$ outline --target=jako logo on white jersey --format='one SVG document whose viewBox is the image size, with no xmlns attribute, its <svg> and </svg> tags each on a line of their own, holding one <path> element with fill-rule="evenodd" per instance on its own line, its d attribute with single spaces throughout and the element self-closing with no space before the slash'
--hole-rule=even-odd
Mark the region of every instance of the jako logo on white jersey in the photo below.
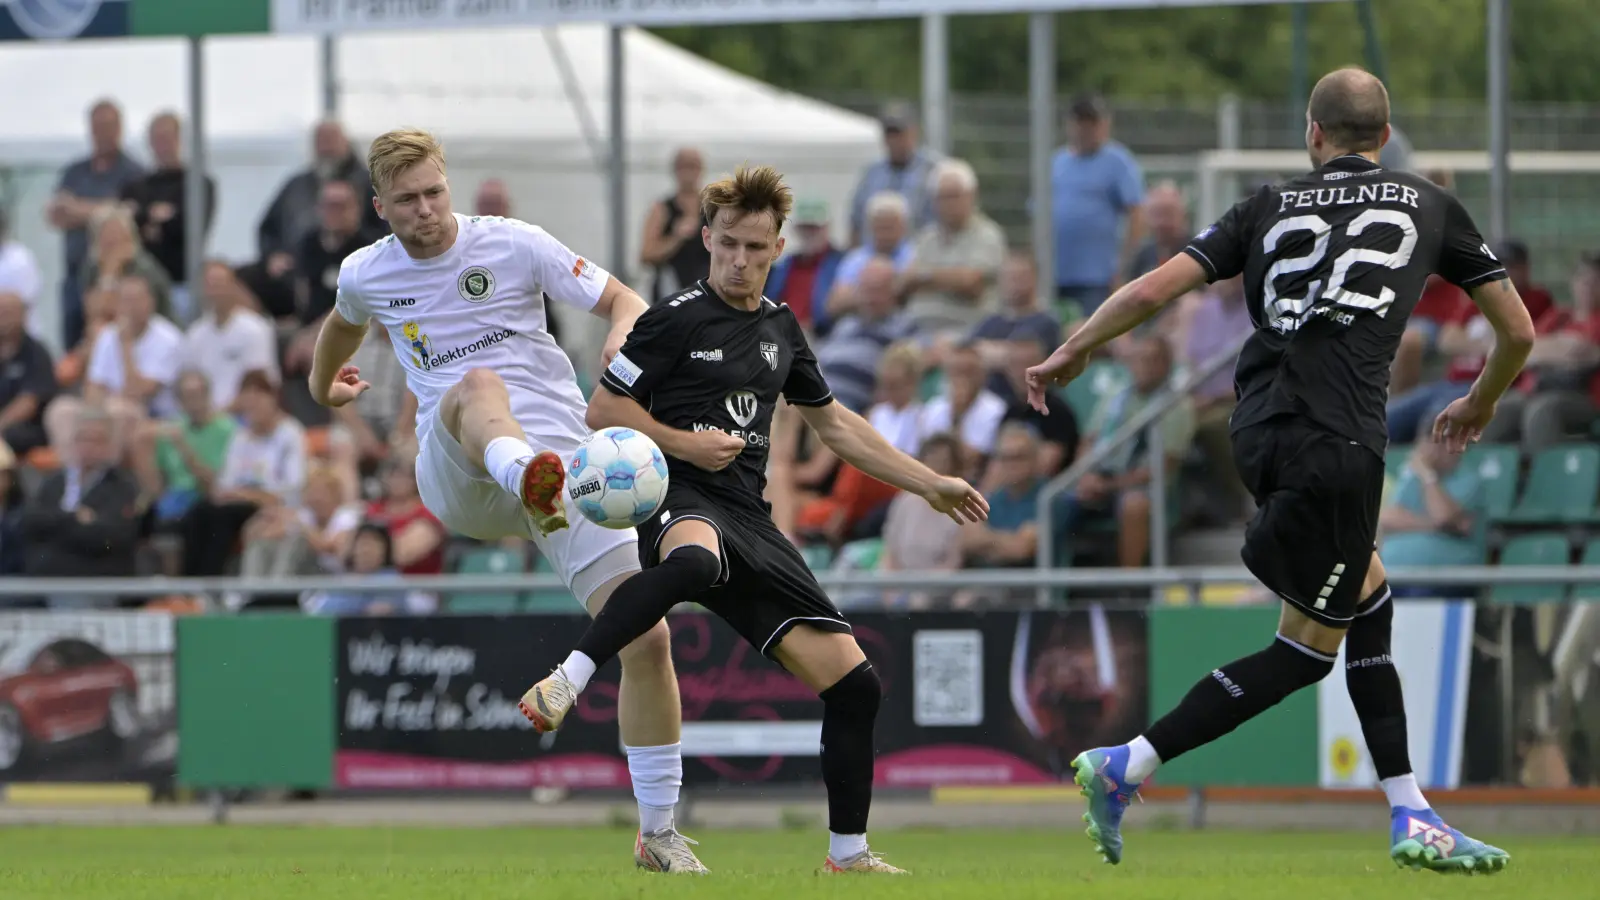
<svg viewBox="0 0 1600 900">
<path fill-rule="evenodd" d="M 506 329 L 496 329 L 467 344 L 436 353 L 432 353 L 432 348 L 424 335 L 420 342 L 415 338 L 408 335 L 412 349 L 411 360 L 425 371 L 433 371 L 478 351 L 502 342 L 508 338 L 516 336 L 517 332 Z"/>
</svg>

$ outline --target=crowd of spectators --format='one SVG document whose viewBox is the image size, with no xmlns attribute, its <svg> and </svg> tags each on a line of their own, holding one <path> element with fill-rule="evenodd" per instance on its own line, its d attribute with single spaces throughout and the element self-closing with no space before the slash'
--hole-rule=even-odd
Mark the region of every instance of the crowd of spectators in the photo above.
<svg viewBox="0 0 1600 900">
<path fill-rule="evenodd" d="M 245 573 L 266 578 L 350 571 L 403 576 L 446 571 L 457 543 L 419 503 L 413 466 L 415 405 L 384 333 L 372 331 L 355 359 L 373 388 L 357 404 L 330 412 L 311 402 L 304 385 L 316 333 L 333 303 L 342 259 L 386 232 L 371 206 L 371 179 L 336 121 L 316 126 L 309 166 L 288 179 L 260 217 L 256 259 L 243 263 L 206 259 L 199 285 L 184 281 L 185 176 L 179 118 L 162 113 L 147 125 L 149 169 L 124 150 L 120 110 L 104 101 L 89 112 L 90 154 L 66 167 L 44 215 L 64 236 L 62 352 L 54 357 L 25 325 L 44 286 L 27 248 L 0 237 L 0 573 L 41 576 Z M 1090 95 L 1072 103 L 1051 175 L 1055 284 L 1039 285 L 1032 247 L 1012 246 L 988 214 L 975 168 L 922 146 L 914 113 L 897 105 L 882 115 L 884 157 L 867 167 L 841 216 L 800 185 L 784 257 L 773 268 L 766 294 L 795 311 L 840 402 L 863 415 L 896 447 L 979 486 L 992 506 L 989 522 L 960 527 L 833 457 L 786 408 L 776 419 L 769 492 L 778 524 L 818 565 L 894 569 L 1031 566 L 1038 563 L 1040 491 L 1086 453 L 1096 464 L 1044 509 L 1058 541 L 1043 550 L 1058 564 L 1147 565 L 1154 542 L 1151 509 L 1161 503 L 1171 524 L 1234 524 L 1251 510 L 1232 468 L 1227 424 L 1234 400 L 1229 366 L 1200 383 L 1161 420 L 1159 449 L 1117 434 L 1186 371 L 1233 352 L 1250 323 L 1239 279 L 1204 287 L 1111 347 L 1041 415 L 1026 404 L 1023 376 L 1116 288 L 1177 254 L 1195 229 L 1186 194 L 1170 181 L 1148 186 L 1133 152 L 1115 140 L 1108 104 Z M 1535 317 L 1540 336 L 1528 370 L 1484 439 L 1540 447 L 1591 433 L 1600 392 L 1600 254 L 1579 264 L 1568 308 L 1532 280 L 1528 247 L 1512 241 L 1498 249 Z M 1430 283 L 1405 335 L 1391 386 L 1390 432 L 1413 436 L 1481 370 L 1490 332 L 1464 293 L 1438 280 Z M 673 153 L 670 190 L 647 211 L 640 245 L 640 291 L 657 300 L 706 275 L 710 259 L 698 236 L 705 160 L 691 147 Z M 1418 453 L 1384 517 L 1397 547 L 1439 548 L 1470 519 L 1472 486 L 1444 460 Z M 298 599 L 310 609 L 341 612 L 431 608 L 434 599 L 398 587 L 366 600 L 330 591 Z M 491 179 L 474 188 L 473 213 L 512 215 L 506 184 Z M 888 598 L 895 605 L 971 607 L 993 597 L 915 592 Z M 49 592 L 38 602 L 77 606 L 101 601 Z M 1165 496 L 1150 496 L 1154 472 L 1164 472 Z M 207 226 L 218 191 L 207 178 Z"/>
</svg>

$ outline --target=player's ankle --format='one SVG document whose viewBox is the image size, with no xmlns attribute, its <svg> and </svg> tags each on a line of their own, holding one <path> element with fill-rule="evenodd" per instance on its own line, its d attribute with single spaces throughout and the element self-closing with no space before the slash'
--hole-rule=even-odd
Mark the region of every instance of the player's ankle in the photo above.
<svg viewBox="0 0 1600 900">
<path fill-rule="evenodd" d="M 1162 762 L 1161 758 L 1148 739 L 1141 735 L 1132 740 L 1128 745 L 1130 753 L 1125 775 L 1126 781 L 1131 784 L 1140 784 L 1155 772 Z"/>
<path fill-rule="evenodd" d="M 558 674 L 570 683 L 577 692 L 582 692 L 595 672 L 597 667 L 594 661 L 580 651 L 573 651 L 569 656 L 557 669 Z"/>
<path fill-rule="evenodd" d="M 486 445 L 483 462 L 486 470 L 505 490 L 520 498 L 522 475 L 524 469 L 534 454 L 532 447 L 524 440 L 512 437 L 497 437 Z"/>
</svg>

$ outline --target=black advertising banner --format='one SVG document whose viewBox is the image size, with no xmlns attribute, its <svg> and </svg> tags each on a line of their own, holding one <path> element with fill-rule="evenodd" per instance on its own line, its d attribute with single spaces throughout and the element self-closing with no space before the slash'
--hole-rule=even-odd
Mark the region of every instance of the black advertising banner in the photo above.
<svg viewBox="0 0 1600 900">
<path fill-rule="evenodd" d="M 168 782 L 174 776 L 177 748 L 173 618 L 163 612 L 0 612 L 0 782 Z"/>
<path fill-rule="evenodd" d="M 1069 612 L 894 615 L 864 612 L 851 615 L 857 639 L 877 669 L 886 691 L 876 733 L 879 783 L 891 786 L 1036 783 L 1071 778 L 1067 763 L 1081 748 L 1130 739 L 1147 723 L 1146 622 L 1141 614 L 1095 610 Z M 346 788 L 406 789 L 627 788 L 629 784 L 616 718 L 619 668 L 612 662 L 599 671 L 558 734 L 537 736 L 515 706 L 524 690 L 563 659 L 588 622 L 582 617 L 350 618 L 339 623 L 338 743 L 335 783 Z M 816 782 L 822 708 L 814 694 L 707 614 L 682 614 L 669 619 L 682 700 L 686 784 Z"/>
</svg>

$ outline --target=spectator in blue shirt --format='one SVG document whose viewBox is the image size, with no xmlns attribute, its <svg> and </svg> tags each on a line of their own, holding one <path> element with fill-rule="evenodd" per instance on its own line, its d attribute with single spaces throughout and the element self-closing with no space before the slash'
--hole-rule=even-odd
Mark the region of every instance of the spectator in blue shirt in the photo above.
<svg viewBox="0 0 1600 900">
<path fill-rule="evenodd" d="M 1413 451 L 1398 478 L 1389 502 L 1380 512 L 1383 560 L 1390 566 L 1447 566 L 1480 565 L 1486 563 L 1486 545 L 1480 525 L 1484 494 L 1482 478 L 1474 467 L 1460 465 L 1460 457 L 1431 439 L 1431 421 L 1419 426 Z M 1461 588 L 1413 586 L 1394 589 L 1397 596 L 1442 597 Z"/>
<path fill-rule="evenodd" d="M 938 155 L 919 146 L 920 134 L 914 111 L 906 104 L 893 104 L 880 117 L 887 157 L 868 166 L 863 173 L 852 198 L 850 215 L 851 247 L 859 245 L 867 239 L 867 204 L 870 198 L 883 191 L 899 193 L 905 197 L 911 213 L 911 230 L 914 234 L 934 221 L 933 190 L 929 180 Z"/>
<path fill-rule="evenodd" d="M 826 334 L 829 324 L 825 307 L 843 252 L 832 244 L 830 237 L 830 219 L 827 202 L 816 199 L 802 199 L 795 204 L 793 214 L 786 227 L 793 227 L 787 246 L 791 249 L 772 267 L 765 288 L 766 296 L 779 304 L 787 304 L 797 320 L 806 331 Z"/>
<path fill-rule="evenodd" d="M 867 241 L 845 253 L 835 273 L 834 283 L 825 306 L 826 318 L 836 321 L 854 310 L 858 302 L 855 289 L 862 272 L 869 260 L 879 256 L 891 260 L 896 274 L 902 273 L 912 260 L 914 247 L 909 228 L 909 207 L 903 195 L 884 190 L 868 200 L 866 212 L 868 227 Z"/>
<path fill-rule="evenodd" d="M 963 551 L 969 567 L 999 567 L 1032 565 L 1036 557 L 1037 543 L 1036 517 L 1038 497 L 1043 484 L 1036 471 L 1038 437 L 1030 427 L 1020 423 L 1009 423 L 1001 429 L 995 455 L 985 474 L 984 493 L 990 507 L 987 521 L 964 526 L 962 537 Z"/>
<path fill-rule="evenodd" d="M 1056 247 L 1055 263 L 1058 301 L 1077 308 L 1078 314 L 1090 315 L 1118 285 L 1143 237 L 1142 203 L 1144 196 L 1141 170 L 1129 148 L 1111 139 L 1111 114 L 1103 99 L 1087 94 L 1074 101 L 1070 114 L 1070 145 L 1058 151 L 1053 159 L 1051 181 Z"/>
</svg>

